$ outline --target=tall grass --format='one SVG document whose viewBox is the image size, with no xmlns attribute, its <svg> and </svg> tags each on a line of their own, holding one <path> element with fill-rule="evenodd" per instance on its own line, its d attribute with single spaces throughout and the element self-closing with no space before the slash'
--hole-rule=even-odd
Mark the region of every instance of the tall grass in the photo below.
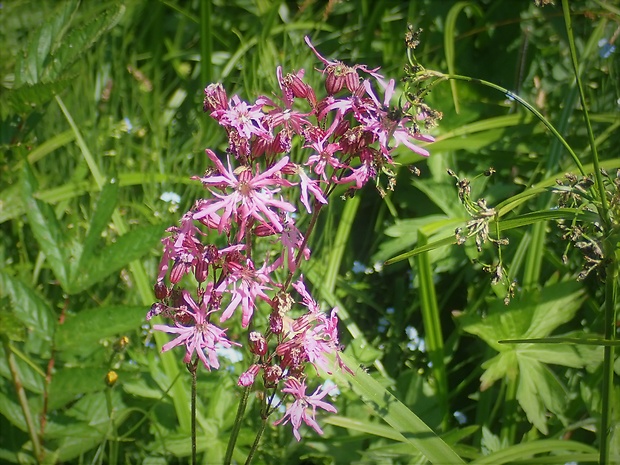
<svg viewBox="0 0 620 465">
<path fill-rule="evenodd" d="M 225 150 L 225 132 L 202 112 L 203 88 L 210 82 L 222 82 L 228 91 L 249 99 L 277 92 L 276 67 L 306 70 L 306 82 L 317 88 L 316 58 L 302 41 L 307 34 L 326 57 L 380 68 L 386 77 L 403 78 L 407 56 L 403 38 L 409 23 L 424 30 L 415 57 L 426 69 L 495 83 L 496 89 L 456 80 L 434 84 L 426 100 L 445 114 L 426 160 L 399 147 L 394 159 L 400 164 L 395 190 L 383 198 L 371 184 L 347 202 L 336 196 L 320 217 L 311 245 L 313 257 L 301 270 L 326 305 L 339 306 L 345 357 L 358 375 L 336 374 L 338 416 L 319 418 L 326 433 L 321 437 L 308 432 L 300 444 L 284 429 L 268 425 L 256 461 L 322 463 L 510 463 L 615 462 L 620 456 L 615 414 L 614 354 L 617 289 L 617 181 L 619 130 L 618 52 L 603 57 L 601 44 L 614 38 L 620 13 L 611 2 L 595 1 L 538 8 L 529 2 L 255 1 L 64 2 L 16 0 L 2 3 L 0 18 L 0 322 L 0 460 L 12 463 L 100 463 L 185 462 L 190 456 L 190 377 L 177 352 L 159 353 L 168 336 L 152 332 L 142 319 L 151 303 L 162 234 L 203 192 L 192 178 L 207 169 L 204 149 Z M 223 462 L 241 391 L 235 384 L 245 362 L 231 361 L 225 370 L 197 374 L 198 455 L 205 464 Z M 496 212 L 489 225 L 491 238 L 508 238 L 509 245 L 486 244 L 478 251 L 473 239 L 455 246 L 454 230 L 471 220 L 446 169 L 471 182 L 471 200 L 483 198 Z M 576 281 L 584 263 L 584 246 L 570 246 L 558 219 L 566 226 L 600 224 L 581 242 L 600 243 L 605 260 L 583 280 Z M 260 399 L 251 393 L 232 460 L 245 461 L 259 424 Z M 580 164 L 595 186 L 576 193 L 582 204 L 558 208 L 557 180 L 567 172 L 580 176 Z M 565 145 L 509 95 L 496 91 L 499 85 L 530 104 L 563 137 Z M 165 191 L 180 195 L 179 205 L 161 200 Z M 503 269 L 503 278 L 493 283 L 487 270 Z M 415 165 L 422 173 L 415 177 L 406 166 Z"/>
</svg>

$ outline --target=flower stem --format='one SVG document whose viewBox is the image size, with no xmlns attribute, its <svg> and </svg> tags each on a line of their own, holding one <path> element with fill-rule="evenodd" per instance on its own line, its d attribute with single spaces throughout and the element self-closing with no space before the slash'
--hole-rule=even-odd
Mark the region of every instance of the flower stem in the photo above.
<svg viewBox="0 0 620 465">
<path fill-rule="evenodd" d="M 607 198 L 600 168 L 597 150 L 580 73 L 573 33 L 568 0 L 562 0 L 562 5 L 571 59 L 581 103 L 583 115 L 593 159 L 595 184 L 600 202 L 597 207 L 605 233 L 605 238 L 603 246 L 603 256 L 607 263 L 604 274 L 605 286 L 604 319 L 604 339 L 608 341 L 615 341 L 616 325 L 615 305 L 617 297 L 617 267 L 615 245 L 609 237 L 612 227 L 607 202 Z M 614 355 L 614 346 L 610 344 L 604 347 L 603 372 L 603 379 L 601 393 L 602 407 L 600 429 L 600 435 L 599 464 L 603 465 L 609 463 L 609 435 L 611 423 L 613 399 Z"/>
<path fill-rule="evenodd" d="M 267 416 L 262 414 L 261 418 L 261 422 L 256 437 L 252 446 L 249 454 L 245 462 L 245 465 L 250 465 L 254 456 L 254 455 L 258 448 L 259 443 L 266 428 L 267 420 Z"/>
<path fill-rule="evenodd" d="M 187 363 L 187 367 L 191 374 L 192 381 L 191 386 L 191 430 L 192 452 L 192 465 L 197 465 L 197 450 L 196 427 L 196 410 L 197 388 L 197 375 L 198 357 L 191 363 Z"/>
<path fill-rule="evenodd" d="M 505 88 L 488 81 L 467 76 L 451 74 L 446 74 L 436 71 L 424 70 L 423 74 L 427 76 L 431 75 L 442 80 L 457 80 L 476 83 L 492 88 L 504 94 L 508 98 L 517 102 L 529 111 L 541 121 L 559 141 L 563 145 L 570 155 L 581 174 L 585 176 L 585 172 L 582 164 L 577 155 L 567 142 L 553 125 L 537 110 L 529 103 L 522 98 Z"/>
<path fill-rule="evenodd" d="M 250 385 L 244 389 L 237 411 L 237 413 L 231 434 L 229 439 L 227 448 L 224 460 L 224 465 L 230 465 L 232 458 L 232 456 L 236 442 L 241 426 L 242 421 L 247 404 L 251 387 Z"/>
<path fill-rule="evenodd" d="M 24 417 L 29 435 L 32 442 L 33 452 L 36 462 L 40 463 L 43 458 L 43 450 L 31 412 L 27 397 L 16 361 L 15 356 L 11 348 L 7 338 L 5 335 L 2 340 L 10 372 L 11 373 L 16 392 Z"/>
</svg>

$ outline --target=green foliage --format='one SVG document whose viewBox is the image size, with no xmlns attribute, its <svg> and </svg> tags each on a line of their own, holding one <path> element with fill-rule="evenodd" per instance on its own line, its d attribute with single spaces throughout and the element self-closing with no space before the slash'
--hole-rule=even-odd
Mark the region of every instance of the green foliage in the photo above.
<svg viewBox="0 0 620 465">
<path fill-rule="evenodd" d="M 588 1 L 570 5 L 578 74 L 584 85 L 579 93 L 560 5 L 538 8 L 531 2 L 489 1 L 268 2 L 259 0 L 164 2 L 106 0 L 101 2 L 3 1 L 0 25 L 0 461 L 10 463 L 186 463 L 190 454 L 189 376 L 178 352 L 159 353 L 168 336 L 151 333 L 143 318 L 154 299 L 152 292 L 163 231 L 203 193 L 191 178 L 207 169 L 204 148 L 223 150 L 224 132 L 201 113 L 204 79 L 223 82 L 228 91 L 247 99 L 276 92 L 275 68 L 306 69 L 306 80 L 316 88 L 316 59 L 302 41 L 307 34 L 327 58 L 381 67 L 386 78 L 403 79 L 407 53 L 403 41 L 408 22 L 424 29 L 415 57 L 426 69 L 483 80 L 496 86 L 438 78 L 426 101 L 444 113 L 427 161 L 399 146 L 394 157 L 400 165 L 395 190 L 383 198 L 370 186 L 345 203 L 336 195 L 321 216 L 310 245 L 313 257 L 301 270 L 326 305 L 338 306 L 346 360 L 357 376 L 334 371 L 341 392 L 334 400 L 339 414 L 318 418 L 326 434 L 320 437 L 308 432 L 301 443 L 269 420 L 256 463 L 481 463 L 549 463 L 619 461 L 617 362 L 614 358 L 619 220 L 616 170 L 619 166 L 620 55 L 599 56 L 599 40 L 613 40 L 620 12 L 612 2 Z M 222 370 L 198 374 L 198 451 L 204 463 L 222 463 L 241 393 L 235 382 L 251 358 L 242 352 Z M 260 423 L 260 399 L 251 394 L 233 460 L 244 462 Z M 467 209 L 447 168 L 469 183 L 471 204 L 484 197 L 488 211 L 487 236 L 475 245 L 482 208 Z M 561 144 L 543 123 L 498 86 L 529 102 L 565 139 Z M 577 160 L 592 182 L 573 184 L 563 175 L 579 176 Z M 165 203 L 159 196 L 168 190 L 180 194 L 180 205 Z M 608 171 L 603 192 L 596 192 L 598 167 Z M 413 164 L 422 172 L 418 179 L 405 167 Z M 587 106 L 593 137 L 582 117 Z M 608 437 L 604 421 L 615 427 Z"/>
</svg>

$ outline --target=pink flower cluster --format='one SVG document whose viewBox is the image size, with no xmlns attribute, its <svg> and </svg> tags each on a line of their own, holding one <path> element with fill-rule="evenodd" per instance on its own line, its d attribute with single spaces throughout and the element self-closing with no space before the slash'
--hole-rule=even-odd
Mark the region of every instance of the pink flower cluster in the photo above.
<svg viewBox="0 0 620 465">
<path fill-rule="evenodd" d="M 390 107 L 395 85 L 394 79 L 386 83 L 378 72 L 363 65 L 350 66 L 323 58 L 306 37 L 306 42 L 324 65 L 326 97 L 319 100 L 314 90 L 303 81 L 304 70 L 286 75 L 279 66 L 276 72 L 282 95 L 272 98 L 261 96 L 251 104 L 234 95 L 230 99 L 221 84 L 211 84 L 205 89 L 204 110 L 228 132 L 228 150 L 224 161 L 210 149 L 205 150 L 210 166 L 198 179 L 207 191 L 205 198 L 198 200 L 163 240 L 164 250 L 155 289 L 158 300 L 152 307 L 146 319 L 159 315 L 172 320 L 170 325 L 154 325 L 153 329 L 175 334 L 175 338 L 163 347 L 164 352 L 180 345 L 185 348 L 184 362 L 188 363 L 197 356 L 208 370 L 219 368 L 216 349 L 242 345 L 229 340 L 221 324 L 240 312 L 242 328 L 253 327 L 248 336 L 248 348 L 254 356 L 253 364 L 240 376 L 239 386 L 252 386 L 260 373 L 265 389 L 278 390 L 294 399 L 283 416 L 276 424 L 291 422 L 296 440 L 302 421 L 318 432 L 322 432 L 315 419 L 316 407 L 335 413 L 335 408 L 321 399 L 329 392 L 320 388 L 306 396 L 306 366 L 329 370 L 327 355 L 334 354 L 341 367 L 347 369 L 339 360 L 337 309 L 325 314 L 307 290 L 302 276 L 293 281 L 302 260 L 310 257 L 307 240 L 321 208 L 338 185 L 348 185 L 350 195 L 383 172 L 392 162 L 392 148 L 401 144 L 422 155 L 429 154 L 414 141 L 432 141 L 431 137 L 420 134 L 417 122 L 425 117 L 409 107 L 398 109 Z M 312 217 L 308 229 L 302 233 L 296 225 L 299 205 Z M 183 287 L 191 282 L 195 290 L 191 292 Z M 215 233 L 219 245 L 209 242 Z M 383 92 L 382 100 L 377 96 L 375 87 Z M 256 330 L 263 322 L 263 332 Z"/>
</svg>

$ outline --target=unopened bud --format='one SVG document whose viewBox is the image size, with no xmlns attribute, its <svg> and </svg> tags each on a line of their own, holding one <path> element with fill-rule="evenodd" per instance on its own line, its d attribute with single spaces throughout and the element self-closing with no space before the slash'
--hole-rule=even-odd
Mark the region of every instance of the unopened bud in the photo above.
<svg viewBox="0 0 620 465">
<path fill-rule="evenodd" d="M 251 352 L 256 355 L 262 356 L 266 354 L 268 346 L 267 347 L 267 342 L 264 336 L 260 332 L 254 331 L 249 332 L 249 347 Z"/>
<path fill-rule="evenodd" d="M 212 112 L 216 110 L 226 110 L 228 106 L 227 97 L 226 92 L 221 83 L 213 83 L 206 87 L 204 91 L 205 95 L 203 105 L 203 112 Z"/>
<path fill-rule="evenodd" d="M 118 374 L 114 371 L 112 370 L 108 371 L 108 372 L 105 377 L 105 382 L 109 387 L 113 387 L 116 383 L 118 380 Z"/>
<path fill-rule="evenodd" d="M 327 77 L 325 83 L 325 88 L 328 94 L 333 95 L 341 91 L 344 86 L 345 82 L 345 78 L 341 75 L 337 75 L 334 71 L 328 71 Z"/>
<path fill-rule="evenodd" d="M 302 81 L 297 75 L 290 74 L 286 76 L 286 82 L 291 90 L 293 94 L 296 98 L 307 98 L 309 94 L 309 86 Z"/>
<path fill-rule="evenodd" d="M 168 297 L 169 293 L 169 291 L 167 287 L 164 283 L 163 281 L 157 281 L 155 285 L 154 284 L 154 289 L 155 297 L 160 300 L 162 300 Z"/>
<path fill-rule="evenodd" d="M 349 68 L 348 72 L 344 75 L 345 80 L 345 84 L 348 90 L 352 93 L 356 91 L 359 86 L 359 77 L 357 73 L 353 68 Z"/>
<path fill-rule="evenodd" d="M 257 375 L 261 368 L 262 365 L 254 364 L 249 367 L 250 368 L 240 376 L 237 384 L 240 386 L 245 387 L 249 386 L 253 384 Z"/>
</svg>

